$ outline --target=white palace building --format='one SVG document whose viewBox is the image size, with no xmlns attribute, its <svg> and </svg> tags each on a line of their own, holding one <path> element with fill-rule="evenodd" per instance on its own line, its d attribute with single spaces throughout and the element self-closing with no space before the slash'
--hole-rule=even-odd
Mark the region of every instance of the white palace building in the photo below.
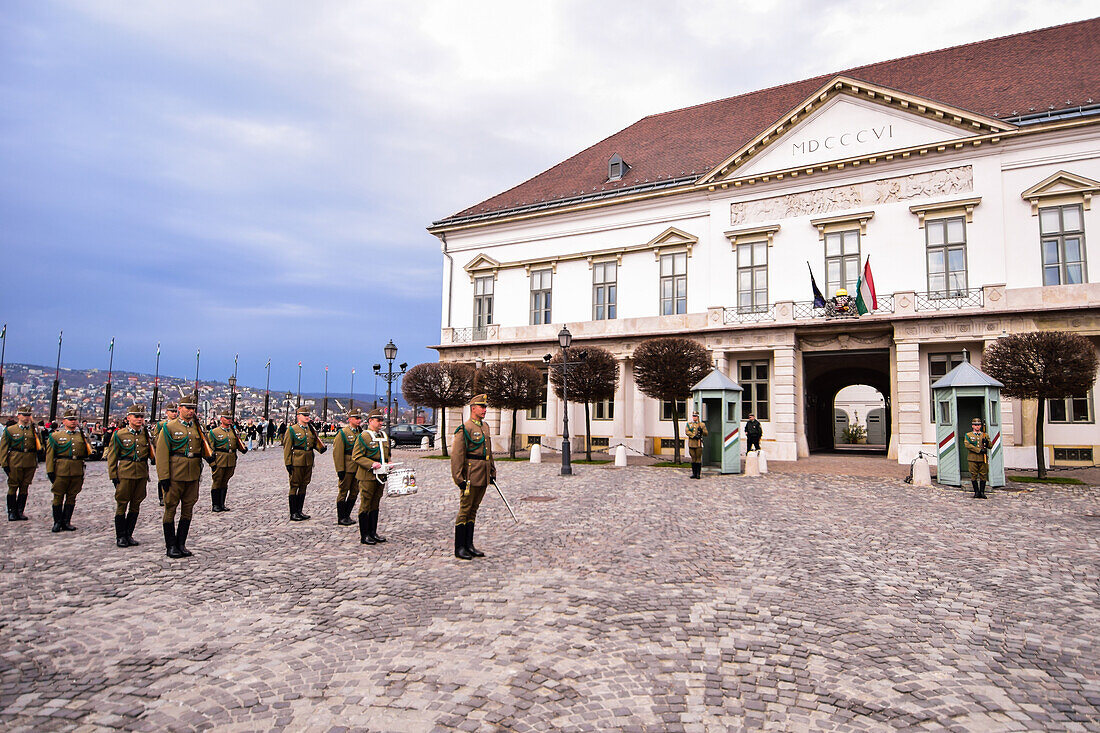
<svg viewBox="0 0 1100 733">
<path fill-rule="evenodd" d="M 594 446 L 622 444 L 647 452 L 669 452 L 674 406 L 646 398 L 633 384 L 631 353 L 643 339 L 686 335 L 705 345 L 717 366 L 744 388 L 744 415 L 753 410 L 764 427 L 764 451 L 774 459 L 793 460 L 834 446 L 835 397 L 847 385 L 868 385 L 884 396 L 885 451 L 901 463 L 935 449 L 930 385 L 962 360 L 964 348 L 980 369 L 984 349 L 1004 334 L 1056 328 L 1100 338 L 1100 266 L 1088 260 L 1088 237 L 1100 238 L 1100 212 L 1090 204 L 1100 190 L 1100 18 L 851 69 L 643 119 L 514 188 L 430 225 L 443 253 L 441 361 L 522 360 L 545 369 L 542 356 L 557 350 L 557 332 L 567 324 L 578 349 L 592 343 L 612 351 L 620 360 L 620 384 L 614 400 L 592 406 Z M 1050 465 L 1094 464 L 1100 442 L 1093 391 L 1045 405 L 1047 459 Z M 1036 402 L 1005 399 L 1002 406 L 1006 466 L 1034 467 Z M 852 293 L 868 257 L 879 308 L 858 318 L 835 318 L 813 305 L 810 271 L 827 299 L 842 287 Z M 523 442 L 561 443 L 563 407 L 551 392 L 544 407 L 520 415 L 517 430 Z M 492 410 L 489 426 L 507 440 L 511 413 Z M 570 404 L 571 432 L 583 441 L 583 406 Z"/>
</svg>

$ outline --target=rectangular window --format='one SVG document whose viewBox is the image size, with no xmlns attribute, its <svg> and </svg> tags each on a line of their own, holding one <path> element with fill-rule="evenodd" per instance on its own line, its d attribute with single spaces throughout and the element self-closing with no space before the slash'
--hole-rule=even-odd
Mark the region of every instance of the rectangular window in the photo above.
<svg viewBox="0 0 1100 733">
<path fill-rule="evenodd" d="M 664 399 L 661 403 L 661 415 L 660 419 L 663 421 L 671 421 L 673 418 L 673 401 Z M 686 419 L 686 400 L 675 400 L 676 419 L 682 421 Z"/>
<path fill-rule="evenodd" d="M 1082 208 L 1080 204 L 1041 208 L 1039 212 L 1043 274 L 1043 285 L 1075 284 L 1087 282 L 1087 278 Z"/>
<path fill-rule="evenodd" d="M 927 221 L 925 228 L 926 232 L 928 293 L 933 297 L 957 297 L 965 294 L 967 287 L 967 271 L 965 217 L 960 216 L 951 218 Z"/>
<path fill-rule="evenodd" d="M 997 400 L 990 400 L 990 417 L 989 424 L 996 427 L 999 423 L 999 404 Z"/>
<path fill-rule="evenodd" d="M 613 261 L 593 264 L 593 320 L 612 320 L 617 318 L 617 263 Z"/>
<path fill-rule="evenodd" d="M 609 399 L 593 403 L 593 407 L 592 420 L 614 420 L 614 399 Z"/>
<path fill-rule="evenodd" d="M 487 327 L 493 323 L 493 300 L 494 278 L 489 276 L 475 278 L 474 311 L 474 330 L 473 334 L 475 339 L 487 339 Z"/>
<path fill-rule="evenodd" d="M 942 426 L 949 426 L 952 424 L 951 417 L 951 404 L 949 400 L 944 400 L 939 402 L 939 424 Z"/>
<path fill-rule="evenodd" d="M 726 421 L 732 423 L 738 421 L 737 411 L 736 407 L 737 407 L 736 403 L 732 402 L 727 402 L 727 414 Z"/>
<path fill-rule="evenodd" d="M 526 411 L 526 416 L 528 420 L 545 420 L 547 415 L 547 380 L 548 376 L 546 371 L 540 370 L 542 377 L 542 384 L 541 401 L 539 405 Z"/>
<path fill-rule="evenodd" d="M 1048 399 L 1048 422 L 1052 423 L 1075 424 L 1085 424 L 1093 422 L 1091 392 L 1084 396 L 1068 398 Z"/>
<path fill-rule="evenodd" d="M 859 275 L 860 253 L 860 234 L 858 229 L 834 232 L 825 234 L 825 259 L 827 282 L 827 297 L 833 297 L 838 289 L 845 289 L 852 297 L 856 296 L 856 286 Z"/>
<path fill-rule="evenodd" d="M 739 383 L 743 390 L 742 394 L 743 414 L 746 420 L 749 414 L 754 414 L 759 421 L 769 421 L 769 363 L 766 359 L 762 361 L 738 361 Z"/>
<path fill-rule="evenodd" d="M 964 361 L 962 355 L 957 353 L 950 353 L 948 354 L 933 354 L 929 355 L 929 360 L 930 410 L 931 421 L 935 422 L 935 396 L 934 391 L 930 386 L 936 382 Z"/>
<path fill-rule="evenodd" d="M 737 276 L 738 308 L 740 312 L 755 312 L 766 311 L 768 306 L 767 273 L 767 242 L 737 244 Z"/>
<path fill-rule="evenodd" d="M 530 322 L 532 325 L 549 324 L 551 319 L 551 304 L 552 270 L 548 269 L 532 271 L 530 276 L 531 304 Z"/>
<path fill-rule="evenodd" d="M 686 261 L 687 257 L 686 253 L 666 254 L 660 256 L 660 315 L 686 314 L 686 296 L 687 286 Z"/>
<path fill-rule="evenodd" d="M 1092 448 L 1061 448 L 1055 447 L 1053 450 L 1055 462 L 1093 462 L 1093 452 Z"/>
</svg>

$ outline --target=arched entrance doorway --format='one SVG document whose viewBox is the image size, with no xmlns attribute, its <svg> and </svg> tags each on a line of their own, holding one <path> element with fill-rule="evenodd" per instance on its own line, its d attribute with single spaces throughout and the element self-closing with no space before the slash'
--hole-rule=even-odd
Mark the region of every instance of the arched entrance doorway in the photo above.
<svg viewBox="0 0 1100 733">
<path fill-rule="evenodd" d="M 804 402 L 805 408 L 804 422 L 808 449 L 812 452 L 855 448 L 877 452 L 886 453 L 890 437 L 890 406 L 889 399 L 891 383 L 889 350 L 875 350 L 810 352 L 803 355 Z M 867 417 L 874 414 L 875 444 L 845 444 L 843 436 L 844 426 L 858 423 L 867 429 Z M 843 395 L 840 402 L 844 416 L 838 423 L 837 398 L 843 390 L 855 387 L 863 387 L 853 391 L 859 400 L 858 420 L 853 406 L 850 411 Z M 878 395 L 876 399 L 861 399 Z"/>
<path fill-rule="evenodd" d="M 834 448 L 838 450 L 870 450 L 885 451 L 888 445 L 887 434 L 888 419 L 885 408 L 885 397 L 876 389 L 868 385 L 858 384 L 845 387 L 839 390 L 834 398 L 833 407 L 834 418 L 833 441 Z"/>
</svg>

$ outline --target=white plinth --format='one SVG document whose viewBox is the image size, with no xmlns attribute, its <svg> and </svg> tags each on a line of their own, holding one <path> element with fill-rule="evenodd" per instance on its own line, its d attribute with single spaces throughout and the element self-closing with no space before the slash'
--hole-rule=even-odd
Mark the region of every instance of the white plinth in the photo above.
<svg viewBox="0 0 1100 733">
<path fill-rule="evenodd" d="M 759 461 L 759 453 L 755 451 L 747 454 L 745 460 L 744 471 L 744 475 L 751 477 L 760 476 Z"/>
<path fill-rule="evenodd" d="M 614 455 L 614 467 L 627 467 L 627 460 L 626 447 L 623 445 L 619 445 L 615 448 Z"/>
<path fill-rule="evenodd" d="M 912 482 L 914 486 L 932 486 L 929 463 L 922 457 L 918 457 L 913 465 L 913 480 Z"/>
<path fill-rule="evenodd" d="M 542 462 L 541 449 L 541 445 L 535 442 L 530 449 L 530 456 L 529 461 L 534 464 L 538 464 Z"/>
<path fill-rule="evenodd" d="M 766 455 L 761 451 L 756 452 L 758 457 L 759 471 L 761 475 L 768 473 L 767 460 Z"/>
</svg>

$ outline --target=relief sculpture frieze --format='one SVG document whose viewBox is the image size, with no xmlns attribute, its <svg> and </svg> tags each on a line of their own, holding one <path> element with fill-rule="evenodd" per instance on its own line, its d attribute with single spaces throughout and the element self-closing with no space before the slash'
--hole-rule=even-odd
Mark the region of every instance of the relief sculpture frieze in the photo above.
<svg viewBox="0 0 1100 733">
<path fill-rule="evenodd" d="M 968 165 L 940 170 L 882 179 L 874 181 L 777 196 L 752 201 L 731 203 L 730 224 L 735 225 L 810 215 L 817 215 L 859 207 L 934 196 L 968 192 L 973 190 L 973 167 Z"/>
</svg>

